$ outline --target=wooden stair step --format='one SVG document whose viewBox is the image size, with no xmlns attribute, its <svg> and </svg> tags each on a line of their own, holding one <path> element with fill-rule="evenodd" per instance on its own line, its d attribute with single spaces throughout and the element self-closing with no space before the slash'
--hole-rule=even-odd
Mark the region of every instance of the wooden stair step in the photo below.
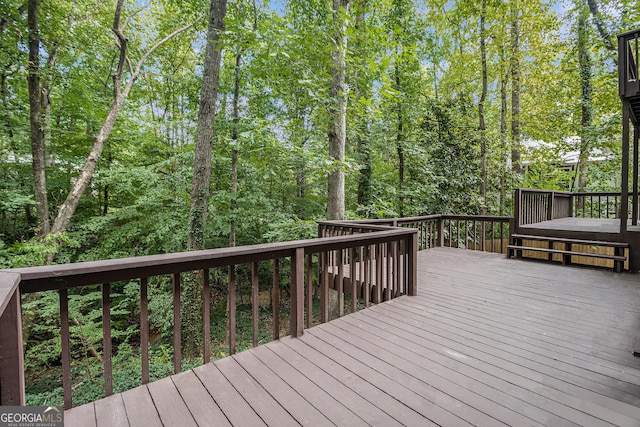
<svg viewBox="0 0 640 427">
<path fill-rule="evenodd" d="M 567 243 L 587 245 L 594 246 L 602 246 L 624 248 L 628 248 L 629 244 L 625 242 L 615 242 L 592 240 L 587 240 L 567 238 L 562 238 L 545 236 L 531 235 L 514 234 L 511 236 L 513 239 L 532 240 L 545 241 L 549 241 L 561 243 Z"/>
<path fill-rule="evenodd" d="M 557 249 L 543 248 L 533 247 L 514 245 L 508 245 L 507 248 L 511 250 L 526 250 L 535 251 L 558 254 L 577 256 L 582 256 L 609 259 L 617 261 L 626 261 L 626 256 L 618 255 L 601 254 L 582 252 L 562 250 Z"/>
</svg>

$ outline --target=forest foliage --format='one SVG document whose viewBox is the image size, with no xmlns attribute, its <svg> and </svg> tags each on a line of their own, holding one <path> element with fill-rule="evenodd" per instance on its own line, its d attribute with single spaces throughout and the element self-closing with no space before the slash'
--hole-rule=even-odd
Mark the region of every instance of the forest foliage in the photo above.
<svg viewBox="0 0 640 427">
<path fill-rule="evenodd" d="M 328 176 L 337 170 L 344 172 L 346 217 L 369 218 L 424 215 L 438 213 L 510 215 L 512 188 L 519 186 L 566 190 L 615 190 L 619 187 L 621 115 L 617 89 L 615 34 L 638 27 L 640 4 L 632 0 L 378 0 L 352 0 L 344 15 L 346 46 L 345 63 L 346 153 L 343 161 L 329 155 L 329 120 L 338 98 L 330 96 L 332 56 L 335 46 L 332 2 L 315 0 L 232 0 L 228 4 L 222 48 L 205 248 L 226 247 L 233 227 L 237 246 L 315 236 L 315 221 L 326 218 Z M 205 51 L 209 2 L 167 0 L 123 2 L 122 25 L 132 69 L 155 42 L 179 29 L 185 29 L 154 51 L 142 65 L 68 227 L 61 232 L 41 237 L 33 172 L 28 78 L 30 74 L 28 6 L 33 1 L 3 0 L 0 9 L 0 268 L 84 261 L 182 251 L 186 249 L 197 118 Z M 46 187 L 49 220 L 55 220 L 113 103 L 121 43 L 112 30 L 116 1 L 39 0 L 39 76 L 43 109 L 39 124 L 44 138 Z M 23 310 L 41 319 L 27 344 L 29 369 L 56 365 L 60 349 L 54 338 L 53 295 L 24 300 Z M 99 293 L 87 290 L 71 298 L 77 314 L 72 332 L 86 354 L 100 345 Z M 138 295 L 132 283 L 114 287 L 114 335 L 122 361 L 135 352 L 130 327 Z M 170 306 L 169 298 L 155 297 L 153 328 L 160 336 L 170 336 L 170 320 L 160 314 Z M 600 159 L 570 170 L 560 167 L 567 152 L 580 152 L 580 159 Z M 236 78 L 239 82 L 238 118 L 234 123 L 233 97 Z M 153 354 L 170 362 L 160 338 Z M 237 161 L 237 189 L 231 186 L 233 156 Z M 133 78 L 125 62 L 122 87 Z M 488 83 L 482 111 L 483 73 Z"/>
</svg>

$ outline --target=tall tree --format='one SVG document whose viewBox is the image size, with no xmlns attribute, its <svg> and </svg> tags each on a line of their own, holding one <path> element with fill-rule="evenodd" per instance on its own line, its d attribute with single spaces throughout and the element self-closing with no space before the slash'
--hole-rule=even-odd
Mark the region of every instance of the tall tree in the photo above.
<svg viewBox="0 0 640 427">
<path fill-rule="evenodd" d="M 190 209 L 187 248 L 191 250 L 204 248 L 204 242 L 210 193 L 211 177 L 212 146 L 214 137 L 214 124 L 222 50 L 222 37 L 225 27 L 224 19 L 226 14 L 227 0 L 211 0 L 203 76 L 197 125 L 196 146 L 190 202 Z"/>
<path fill-rule="evenodd" d="M 517 174 L 521 174 L 521 145 L 520 112 L 520 40 L 520 28 L 519 30 L 520 10 L 516 0 L 512 0 L 510 5 L 511 9 L 511 26 L 510 30 L 511 40 L 510 58 L 511 84 L 511 106 L 512 110 L 511 123 L 512 152 L 511 154 L 512 170 Z"/>
<path fill-rule="evenodd" d="M 585 191 L 587 184 L 588 162 L 591 144 L 590 137 L 590 129 L 592 122 L 592 102 L 591 98 L 592 90 L 592 71 L 591 58 L 589 50 L 589 36 L 587 22 L 589 12 L 588 5 L 579 0 L 578 4 L 577 43 L 578 60 L 580 76 L 581 102 L 581 119 L 580 136 L 581 140 L 580 147 L 579 160 L 577 170 L 578 177 L 577 182 L 577 187 L 578 191 Z"/>
<path fill-rule="evenodd" d="M 332 168 L 328 175 L 327 220 L 343 220 L 345 215 L 345 178 L 344 167 L 346 139 L 346 126 L 347 92 L 345 83 L 347 43 L 347 21 L 349 10 L 349 0 L 333 0 L 333 47 L 331 59 L 331 71 L 329 115 L 328 137 L 329 143 L 329 155 L 333 161 Z"/>
<path fill-rule="evenodd" d="M 480 15 L 480 44 L 481 66 L 481 73 L 482 85 L 481 96 L 478 105 L 479 125 L 481 153 L 481 167 L 480 188 L 481 206 L 479 211 L 482 216 L 486 213 L 487 201 L 487 141 L 485 117 L 485 105 L 488 87 L 487 66 L 486 41 L 486 33 L 485 26 L 487 7 L 487 0 L 482 0 Z"/>
<path fill-rule="evenodd" d="M 28 80 L 30 115 L 30 130 L 32 161 L 32 167 L 34 179 L 34 188 L 39 235 L 43 236 L 48 234 L 50 228 L 45 167 L 45 136 L 42 109 L 42 90 L 40 82 L 40 40 L 38 20 L 39 0 L 29 0 L 28 5 L 29 49 Z"/>
<path fill-rule="evenodd" d="M 178 35 L 192 27 L 195 23 L 188 24 L 164 37 L 152 45 L 140 58 L 134 66 L 128 55 L 128 39 L 123 32 L 125 24 L 130 17 L 123 20 L 122 16 L 124 0 L 118 0 L 115 10 L 112 30 L 116 37 L 116 44 L 119 51 L 117 68 L 113 76 L 113 97 L 111 107 L 98 132 L 93 138 L 93 144 L 84 164 L 80 170 L 79 174 L 65 200 L 60 207 L 50 231 L 52 233 L 60 233 L 65 232 L 94 173 L 107 141 L 112 132 L 118 117 L 130 92 L 143 70 L 143 66 L 147 59 L 159 48 Z M 128 72 L 126 83 L 124 83 L 127 68 Z"/>
</svg>

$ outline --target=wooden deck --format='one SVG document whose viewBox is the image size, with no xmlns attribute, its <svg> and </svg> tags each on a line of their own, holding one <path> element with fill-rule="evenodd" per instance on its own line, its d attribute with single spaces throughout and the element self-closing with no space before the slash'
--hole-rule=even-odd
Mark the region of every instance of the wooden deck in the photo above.
<svg viewBox="0 0 640 427">
<path fill-rule="evenodd" d="M 606 218 L 584 218 L 569 217 L 545 221 L 521 226 L 524 229 L 563 231 L 566 232 L 577 232 L 591 234 L 616 235 L 620 233 L 620 219 Z M 633 226 L 630 219 L 626 228 L 630 231 L 640 231 L 640 226 Z M 608 236 L 611 239 L 616 237 Z"/>
<path fill-rule="evenodd" d="M 109 425 L 178 426 L 201 425 L 384 425 L 479 425 L 483 426 L 574 425 L 640 425 L 640 358 L 633 358 L 632 349 L 636 335 L 640 335 L 640 279 L 635 275 L 506 259 L 503 255 L 438 247 L 418 254 L 419 296 L 399 298 L 310 329 L 300 339 L 287 338 L 65 412 L 65 426 Z"/>
</svg>

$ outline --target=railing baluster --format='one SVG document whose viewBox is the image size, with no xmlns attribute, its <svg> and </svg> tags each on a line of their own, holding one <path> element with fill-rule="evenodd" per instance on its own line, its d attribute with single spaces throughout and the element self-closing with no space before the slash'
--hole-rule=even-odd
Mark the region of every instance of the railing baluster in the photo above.
<svg viewBox="0 0 640 427">
<path fill-rule="evenodd" d="M 68 293 L 67 289 L 60 289 L 59 292 L 60 307 L 61 341 L 63 386 L 64 394 L 64 408 L 69 410 L 72 406 L 72 387 L 71 378 L 70 355 L 70 339 L 69 318 L 68 297 Z"/>
<path fill-rule="evenodd" d="M 371 250 L 371 246 L 367 244 L 365 252 L 366 252 L 365 257 L 365 281 L 364 286 L 363 293 L 365 297 L 365 307 L 368 308 L 370 303 L 371 296 L 371 292 L 372 284 L 371 285 L 372 277 L 372 267 Z"/>
<path fill-rule="evenodd" d="M 375 253 L 376 261 L 375 266 L 376 288 L 374 300 L 374 303 L 378 304 L 378 303 L 382 302 L 382 263 L 381 244 L 377 243 L 379 244 L 375 244 Z"/>
<path fill-rule="evenodd" d="M 149 324 L 148 301 L 148 279 L 145 277 L 140 279 L 140 322 L 141 370 L 142 384 L 147 384 L 149 381 Z"/>
<path fill-rule="evenodd" d="M 229 337 L 229 354 L 232 355 L 236 353 L 236 277 L 235 264 L 228 267 L 228 301 L 229 309 L 228 307 Z"/>
<path fill-rule="evenodd" d="M 203 299 L 203 360 L 205 364 L 209 363 L 211 359 L 210 350 L 211 337 L 210 330 L 211 319 L 210 316 L 211 294 L 209 271 L 209 269 L 202 269 L 199 275 L 201 280 Z"/>
<path fill-rule="evenodd" d="M 322 324 L 328 322 L 329 318 L 329 271 L 328 273 L 329 266 L 327 261 L 330 255 L 327 251 L 321 252 L 322 263 L 323 269 L 322 274 L 320 302 L 321 320 Z"/>
<path fill-rule="evenodd" d="M 491 238 L 491 252 L 495 252 L 495 228 L 494 230 L 495 222 L 493 221 L 490 222 Z"/>
<path fill-rule="evenodd" d="M 259 263 L 254 261 L 252 264 L 252 329 L 252 347 L 258 347 L 259 329 L 259 305 L 258 301 L 259 285 Z"/>
<path fill-rule="evenodd" d="M 337 288 L 338 296 L 338 317 L 344 316 L 344 250 L 340 248 L 337 252 L 338 272 Z"/>
<path fill-rule="evenodd" d="M 279 263 L 279 259 L 275 258 L 273 261 L 272 294 L 273 325 L 273 339 L 275 340 L 279 339 L 280 335 L 280 280 Z"/>
<path fill-rule="evenodd" d="M 352 247 L 350 250 L 350 257 L 349 255 L 350 260 L 349 273 L 351 288 L 351 312 L 354 313 L 357 311 L 357 284 L 356 269 L 357 271 L 356 264 L 356 247 Z"/>
<path fill-rule="evenodd" d="M 298 337 L 303 334 L 304 326 L 304 248 L 298 247 L 292 251 L 291 260 L 291 275 L 290 298 L 290 333 L 292 337 Z"/>
<path fill-rule="evenodd" d="M 181 332 L 182 328 L 181 323 L 181 305 L 180 301 L 181 285 L 181 280 L 180 273 L 175 273 L 173 276 L 173 289 L 174 333 L 174 373 L 178 373 L 181 372 L 182 363 L 181 350 Z"/>
<path fill-rule="evenodd" d="M 109 396 L 113 394 L 112 354 L 111 325 L 111 321 L 110 317 L 111 313 L 111 287 L 110 283 L 104 283 L 102 286 L 102 311 L 103 333 L 103 344 L 104 388 L 105 396 Z"/>
<path fill-rule="evenodd" d="M 306 259 L 307 263 L 307 289 L 306 296 L 307 310 L 306 308 L 307 315 L 306 319 L 307 323 L 307 328 L 311 328 L 313 325 L 313 263 L 312 254 L 308 254 Z"/>
<path fill-rule="evenodd" d="M 385 296 L 385 300 L 390 300 L 392 297 L 392 259 L 391 255 L 392 253 L 390 244 L 392 243 L 388 242 L 385 244 L 386 264 L 386 283 Z"/>
</svg>

